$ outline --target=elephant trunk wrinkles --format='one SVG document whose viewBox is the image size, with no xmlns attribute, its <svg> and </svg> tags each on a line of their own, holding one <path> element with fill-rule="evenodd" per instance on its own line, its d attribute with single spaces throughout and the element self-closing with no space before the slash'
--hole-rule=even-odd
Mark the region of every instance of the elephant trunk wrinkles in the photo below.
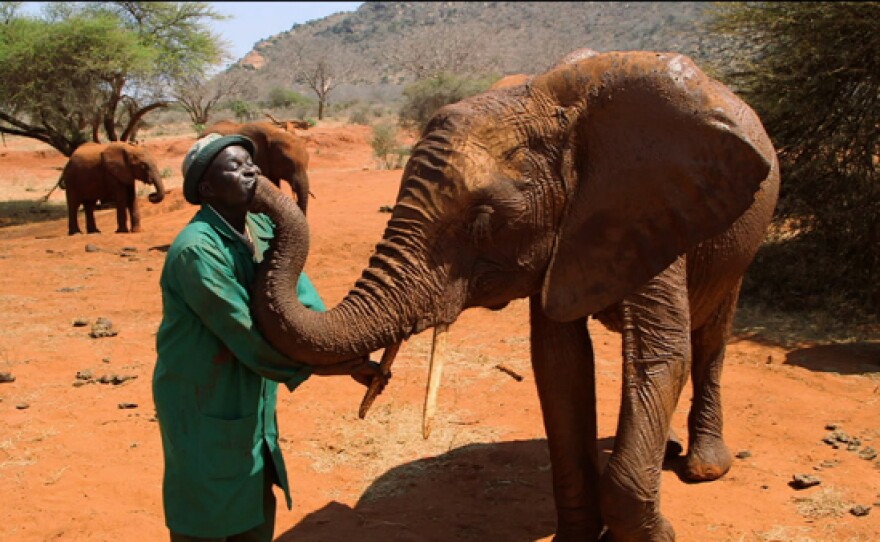
<svg viewBox="0 0 880 542">
<path fill-rule="evenodd" d="M 301 304 L 296 295 L 296 284 L 308 251 L 308 227 L 304 216 L 296 204 L 261 176 L 257 183 L 256 193 L 250 211 L 267 214 L 276 224 L 275 236 L 258 269 L 253 292 L 253 312 L 256 323 L 269 342 L 289 358 L 310 365 L 327 365 L 364 355 L 399 342 L 413 333 L 412 310 L 399 310 L 404 301 L 396 297 L 409 289 L 400 286 L 400 268 L 392 262 L 393 256 L 376 256 L 354 288 L 337 306 L 326 312 L 312 311 Z M 380 249 L 390 243 L 380 243 Z"/>
</svg>

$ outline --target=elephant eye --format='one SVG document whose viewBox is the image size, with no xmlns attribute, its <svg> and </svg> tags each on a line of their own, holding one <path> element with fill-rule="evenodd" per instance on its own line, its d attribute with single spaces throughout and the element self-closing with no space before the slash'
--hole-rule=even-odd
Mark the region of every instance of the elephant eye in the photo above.
<svg viewBox="0 0 880 542">
<path fill-rule="evenodd" d="M 474 244 L 479 245 L 491 241 L 492 233 L 492 229 L 491 224 L 494 211 L 489 205 L 481 205 L 474 208 L 472 212 L 472 218 L 468 225 L 468 232 Z"/>
</svg>

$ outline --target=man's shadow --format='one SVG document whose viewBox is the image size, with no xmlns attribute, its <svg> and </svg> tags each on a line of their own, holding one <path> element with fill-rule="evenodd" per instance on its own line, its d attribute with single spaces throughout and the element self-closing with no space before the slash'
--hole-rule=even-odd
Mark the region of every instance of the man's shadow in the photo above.
<svg viewBox="0 0 880 542">
<path fill-rule="evenodd" d="M 386 472 L 370 485 L 353 508 L 335 501 L 309 514 L 298 523 L 277 537 L 276 542 L 322 542 L 344 540 L 363 542 L 443 542 L 456 540 L 490 542 L 530 542 L 551 536 L 555 533 L 556 517 L 551 480 L 550 460 L 546 439 L 465 445 L 435 457 L 421 459 L 400 465 Z M 599 440 L 600 467 L 604 467 L 613 447 L 613 436 Z"/>
</svg>

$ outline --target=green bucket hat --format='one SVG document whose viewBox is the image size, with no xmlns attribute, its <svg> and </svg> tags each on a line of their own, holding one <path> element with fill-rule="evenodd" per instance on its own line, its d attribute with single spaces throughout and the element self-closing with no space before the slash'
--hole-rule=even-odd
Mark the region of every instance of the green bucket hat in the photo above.
<svg viewBox="0 0 880 542">
<path fill-rule="evenodd" d="M 244 147 L 253 159 L 255 152 L 255 147 L 252 140 L 242 135 L 235 134 L 224 136 L 215 133 L 211 133 L 199 139 L 188 151 L 184 158 L 182 165 L 182 172 L 184 177 L 183 188 L 184 197 L 190 204 L 200 204 L 198 185 L 207 169 L 217 154 L 229 146 L 238 145 Z"/>
</svg>

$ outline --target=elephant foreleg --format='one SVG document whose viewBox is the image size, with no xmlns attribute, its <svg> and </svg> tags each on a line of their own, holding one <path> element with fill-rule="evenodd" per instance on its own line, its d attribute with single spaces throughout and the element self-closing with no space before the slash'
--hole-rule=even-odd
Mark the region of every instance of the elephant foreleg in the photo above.
<svg viewBox="0 0 880 542">
<path fill-rule="evenodd" d="M 597 439 L 595 372 L 592 346 L 584 318 L 566 323 L 553 322 L 544 316 L 539 298 L 532 297 L 530 305 L 531 319 L 531 351 L 533 367 L 550 451 L 558 526 L 555 542 L 596 540 L 602 529 L 597 490 L 599 477 Z"/>
<path fill-rule="evenodd" d="M 709 481 L 722 477 L 729 469 L 733 459 L 723 440 L 723 419 L 720 383 L 726 344 L 731 330 L 741 283 L 741 278 L 706 324 L 692 332 L 693 363 L 692 368 L 693 401 L 688 417 L 688 446 L 684 474 L 688 479 L 696 481 Z"/>
<path fill-rule="evenodd" d="M 131 225 L 131 232 L 141 232 L 141 210 L 139 205 L 135 188 L 131 188 L 128 209 L 129 209 Z"/>
<path fill-rule="evenodd" d="M 617 541 L 667 541 L 675 539 L 674 530 L 660 512 L 660 480 L 671 416 L 688 376 L 690 361 L 690 318 L 685 275 L 685 258 L 681 257 L 663 272 L 621 303 L 623 330 L 623 385 L 619 418 L 614 450 L 601 479 L 600 490 L 602 514 L 609 531 L 608 538 Z"/>
<path fill-rule="evenodd" d="M 85 216 L 87 233 L 100 233 L 100 231 L 97 227 L 95 217 L 96 200 L 87 200 L 83 202 L 84 212 Z"/>
<path fill-rule="evenodd" d="M 117 228 L 116 233 L 125 233 L 129 232 L 128 223 L 128 217 L 129 213 L 133 208 L 135 197 L 135 192 L 134 185 L 130 186 L 123 185 L 120 190 L 118 190 L 115 198 L 116 202 L 116 208 Z"/>
</svg>

